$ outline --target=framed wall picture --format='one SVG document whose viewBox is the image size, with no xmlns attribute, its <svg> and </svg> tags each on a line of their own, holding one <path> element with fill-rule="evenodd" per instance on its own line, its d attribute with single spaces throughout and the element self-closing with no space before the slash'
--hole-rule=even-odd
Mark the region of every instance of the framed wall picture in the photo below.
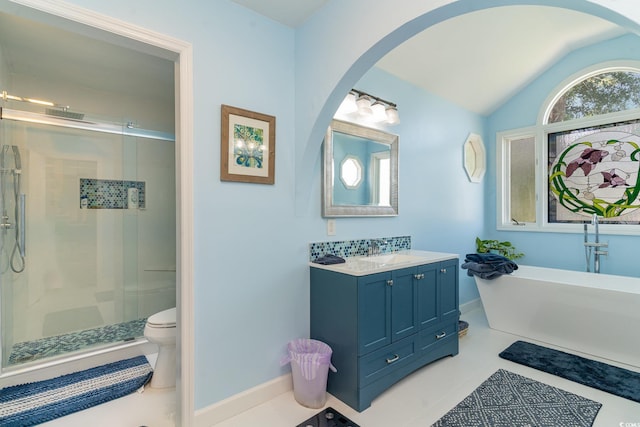
<svg viewBox="0 0 640 427">
<path fill-rule="evenodd" d="M 275 117 L 222 104 L 221 111 L 221 169 L 220 180 L 229 181 L 268 184 L 274 184 L 275 178 Z"/>
</svg>

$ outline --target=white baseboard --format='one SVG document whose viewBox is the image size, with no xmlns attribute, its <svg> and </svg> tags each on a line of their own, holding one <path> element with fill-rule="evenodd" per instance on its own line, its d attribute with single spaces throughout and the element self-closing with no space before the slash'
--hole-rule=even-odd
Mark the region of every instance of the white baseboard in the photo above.
<svg viewBox="0 0 640 427">
<path fill-rule="evenodd" d="M 292 375 L 289 373 L 275 379 L 235 395 L 195 412 L 195 427 L 210 427 L 227 419 L 237 415 L 270 400 L 283 393 L 293 390 Z"/>
<path fill-rule="evenodd" d="M 195 427 L 210 427 L 268 401 L 283 393 L 288 392 L 293 390 L 293 386 L 291 374 L 289 373 L 262 384 L 221 401 L 195 412 Z M 475 309 L 482 308 L 481 300 L 478 298 L 460 305 L 460 310 L 463 315 Z"/>
<path fill-rule="evenodd" d="M 480 309 L 483 307 L 480 298 L 475 299 L 460 305 L 460 311 L 463 315 L 467 313 L 476 309 Z"/>
</svg>

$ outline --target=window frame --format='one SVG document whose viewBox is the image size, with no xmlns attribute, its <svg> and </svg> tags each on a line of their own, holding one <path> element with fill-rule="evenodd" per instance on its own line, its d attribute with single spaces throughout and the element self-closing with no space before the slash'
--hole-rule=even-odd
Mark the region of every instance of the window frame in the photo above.
<svg viewBox="0 0 640 427">
<path fill-rule="evenodd" d="M 380 152 L 371 153 L 370 160 L 371 170 L 370 175 L 372 178 L 376 177 L 377 179 L 372 179 L 371 190 L 371 199 L 375 205 L 381 205 L 381 179 L 380 181 L 381 173 L 381 160 L 389 160 L 389 176 L 391 173 L 391 166 L 390 161 L 391 157 L 389 151 L 382 151 Z M 390 205 L 391 202 L 391 194 L 390 190 L 388 196 Z"/>
<path fill-rule="evenodd" d="M 547 123 L 548 116 L 556 101 L 574 85 L 597 74 L 615 71 L 630 71 L 640 73 L 640 61 L 625 61 L 622 65 L 619 61 L 615 66 L 610 63 L 593 66 L 573 75 L 551 93 L 542 105 L 536 125 L 515 129 L 496 132 L 496 230 L 505 231 L 583 233 L 582 224 L 548 223 L 548 151 L 547 147 L 548 135 L 552 133 L 636 119 L 640 119 L 640 108 L 636 109 L 554 123 Z M 509 141 L 533 136 L 535 147 L 535 182 L 536 222 L 515 223 L 511 219 L 509 178 L 510 168 L 510 152 Z M 617 235 L 640 235 L 640 224 L 611 224 L 601 223 L 600 228 L 603 233 Z"/>
</svg>

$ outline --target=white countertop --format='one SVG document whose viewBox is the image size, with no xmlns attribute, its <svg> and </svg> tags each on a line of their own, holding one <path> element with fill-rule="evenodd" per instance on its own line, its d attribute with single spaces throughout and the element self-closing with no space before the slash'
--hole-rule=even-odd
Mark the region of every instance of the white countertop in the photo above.
<svg viewBox="0 0 640 427">
<path fill-rule="evenodd" d="M 359 256 L 345 258 L 346 262 L 339 264 L 325 265 L 308 262 L 311 267 L 323 269 L 356 276 L 361 276 L 431 263 L 447 260 L 460 258 L 458 254 L 436 252 L 417 250 L 404 250 L 402 251 L 394 252 L 371 256 Z"/>
</svg>

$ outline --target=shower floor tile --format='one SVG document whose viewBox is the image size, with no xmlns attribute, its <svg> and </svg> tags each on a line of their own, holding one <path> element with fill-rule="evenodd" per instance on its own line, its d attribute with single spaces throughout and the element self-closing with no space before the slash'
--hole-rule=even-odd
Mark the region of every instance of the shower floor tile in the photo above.
<svg viewBox="0 0 640 427">
<path fill-rule="evenodd" d="M 130 340 L 143 335 L 146 318 L 71 333 L 58 335 L 20 343 L 16 343 L 13 347 L 8 362 L 9 366 L 24 363 L 55 356 L 84 349 L 95 345 L 115 343 L 121 341 Z"/>
</svg>

